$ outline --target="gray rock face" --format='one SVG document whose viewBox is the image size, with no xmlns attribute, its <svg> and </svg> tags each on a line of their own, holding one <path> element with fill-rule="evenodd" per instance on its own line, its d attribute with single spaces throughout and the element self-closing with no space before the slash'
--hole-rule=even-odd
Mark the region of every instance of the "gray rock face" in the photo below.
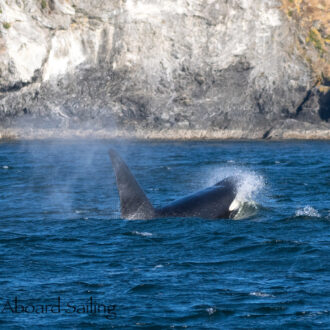
<svg viewBox="0 0 330 330">
<path fill-rule="evenodd" d="M 69 128 L 88 128 L 160 130 L 240 130 L 255 138 L 255 131 L 260 131 L 260 137 L 267 137 L 274 128 L 287 130 L 313 128 L 329 129 L 329 96 L 320 94 L 313 88 L 315 79 L 309 65 L 300 55 L 296 48 L 295 29 L 281 11 L 279 0 L 127 0 L 99 1 L 76 0 L 22 1 L 0 0 L 1 15 L 0 66 L 0 119 L 2 127 Z"/>
</svg>

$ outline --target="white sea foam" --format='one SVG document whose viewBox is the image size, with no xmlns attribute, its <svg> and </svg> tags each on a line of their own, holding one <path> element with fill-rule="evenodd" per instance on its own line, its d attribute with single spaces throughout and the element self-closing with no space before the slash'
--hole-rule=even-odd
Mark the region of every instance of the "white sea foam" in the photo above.
<svg viewBox="0 0 330 330">
<path fill-rule="evenodd" d="M 3 167 L 3 169 L 8 169 L 10 167 L 6 165 L 5 165 L 1 167 Z"/>
<path fill-rule="evenodd" d="M 150 237 L 154 234 L 147 232 L 143 232 L 133 231 L 133 234 L 141 236 Z"/>
<path fill-rule="evenodd" d="M 297 216 L 314 217 L 321 217 L 320 213 L 315 209 L 312 207 L 308 205 L 302 209 L 298 209 L 295 214 Z"/>
<path fill-rule="evenodd" d="M 211 315 L 214 314 L 216 312 L 216 308 L 214 307 L 209 307 L 211 308 L 207 308 L 206 310 L 210 316 Z"/>
<path fill-rule="evenodd" d="M 78 209 L 74 211 L 76 214 L 80 214 L 88 212 L 85 210 L 80 210 Z"/>
<path fill-rule="evenodd" d="M 260 292 L 252 292 L 248 294 L 252 296 L 263 297 L 274 297 L 271 295 L 266 293 Z"/>
<path fill-rule="evenodd" d="M 152 269 L 163 268 L 163 265 L 159 264 L 161 265 L 157 265 Z"/>
</svg>

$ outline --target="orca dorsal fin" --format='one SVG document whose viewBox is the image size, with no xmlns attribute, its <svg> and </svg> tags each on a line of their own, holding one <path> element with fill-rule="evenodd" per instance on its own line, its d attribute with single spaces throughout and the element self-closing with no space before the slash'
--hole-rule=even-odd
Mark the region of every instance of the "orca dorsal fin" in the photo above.
<svg viewBox="0 0 330 330">
<path fill-rule="evenodd" d="M 117 152 L 111 149 L 109 151 L 110 157 L 113 167 L 115 174 L 120 200 L 121 216 L 126 219 L 149 219 L 153 217 L 155 213 L 155 211 L 153 207 L 143 191 L 136 180 L 126 164 L 118 154 Z"/>
</svg>

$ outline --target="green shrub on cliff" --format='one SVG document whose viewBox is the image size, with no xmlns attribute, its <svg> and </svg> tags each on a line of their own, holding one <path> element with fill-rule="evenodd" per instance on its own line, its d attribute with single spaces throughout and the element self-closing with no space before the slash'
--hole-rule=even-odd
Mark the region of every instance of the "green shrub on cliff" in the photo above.
<svg viewBox="0 0 330 330">
<path fill-rule="evenodd" d="M 5 23 L 4 21 L 3 26 L 5 29 L 9 29 L 11 27 L 10 23 L 6 22 Z"/>
<path fill-rule="evenodd" d="M 42 0 L 41 3 L 42 10 L 43 8 L 44 10 L 47 6 L 47 4 L 46 0 Z"/>
<path fill-rule="evenodd" d="M 312 42 L 315 48 L 319 51 L 321 55 L 325 52 L 324 51 L 322 40 L 322 37 L 321 37 L 319 32 L 314 28 L 312 28 L 309 33 L 307 40 L 308 41 Z"/>
</svg>

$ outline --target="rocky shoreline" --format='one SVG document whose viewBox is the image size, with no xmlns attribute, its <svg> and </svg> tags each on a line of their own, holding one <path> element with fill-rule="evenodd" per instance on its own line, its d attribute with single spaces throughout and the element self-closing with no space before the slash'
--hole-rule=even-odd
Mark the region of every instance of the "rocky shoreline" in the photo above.
<svg viewBox="0 0 330 330">
<path fill-rule="evenodd" d="M 0 142 L 9 141 L 44 140 L 58 140 L 81 139 L 110 139 L 163 141 L 193 141 L 214 140 L 218 141 L 227 140 L 270 140 L 274 141 L 287 140 L 330 140 L 330 129 L 323 129 L 315 128 L 313 129 L 286 130 L 278 129 L 274 129 L 267 131 L 256 131 L 252 134 L 242 130 L 220 130 L 216 131 L 176 129 L 176 130 L 167 129 L 159 130 L 140 130 L 134 131 L 112 130 L 93 130 L 89 129 L 85 130 L 67 129 L 25 129 L 21 130 L 17 129 L 7 129 L 0 131 Z"/>
</svg>

